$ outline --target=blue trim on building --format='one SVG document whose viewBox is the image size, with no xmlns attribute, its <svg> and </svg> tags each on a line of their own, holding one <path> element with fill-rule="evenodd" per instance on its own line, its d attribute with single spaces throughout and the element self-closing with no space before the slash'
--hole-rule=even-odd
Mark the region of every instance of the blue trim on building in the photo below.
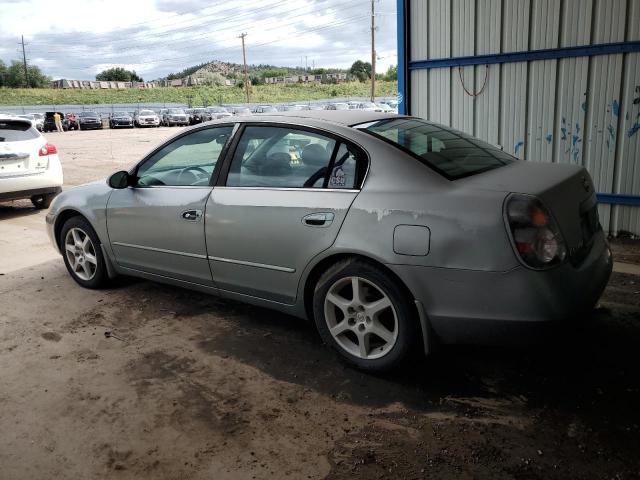
<svg viewBox="0 0 640 480">
<path fill-rule="evenodd" d="M 410 114 L 410 78 L 409 71 L 413 70 L 474 65 L 481 65 L 541 60 L 640 52 L 640 41 L 634 41 L 570 47 L 470 56 L 413 61 L 409 61 L 408 19 L 409 15 L 409 9 L 407 0 L 397 0 L 398 84 L 398 95 L 400 100 L 398 110 L 400 114 Z M 634 195 L 606 193 L 597 193 L 598 202 L 602 204 L 636 206 L 640 207 L 640 196 Z"/>
<path fill-rule="evenodd" d="M 519 62 L 589 56 L 636 52 L 640 52 L 640 41 L 623 42 L 591 45 L 524 51 L 448 58 L 424 60 L 409 62 L 408 70 L 454 67 L 459 66 L 480 65 Z M 398 38 L 400 38 L 400 18 L 398 18 Z M 398 53 L 400 59 L 400 49 Z"/>
<path fill-rule="evenodd" d="M 603 193 L 597 193 L 598 202 L 602 204 L 619 205 L 636 206 L 640 206 L 640 196 L 632 195 L 621 194 Z"/>
<path fill-rule="evenodd" d="M 397 0 L 397 22 L 398 26 L 397 31 L 397 49 L 398 47 L 397 58 L 398 62 L 397 69 L 398 91 L 398 114 L 407 114 L 407 104 L 405 96 L 407 76 L 408 71 L 407 58 L 405 53 L 406 49 L 406 22 L 408 11 L 408 6 L 406 0 Z"/>
</svg>

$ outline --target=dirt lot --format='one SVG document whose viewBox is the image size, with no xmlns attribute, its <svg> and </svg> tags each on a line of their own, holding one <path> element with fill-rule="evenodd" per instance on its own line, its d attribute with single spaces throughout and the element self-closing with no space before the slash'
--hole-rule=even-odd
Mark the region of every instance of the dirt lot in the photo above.
<svg viewBox="0 0 640 480">
<path fill-rule="evenodd" d="M 335 478 L 492 478 L 542 479 L 591 478 L 639 478 L 640 470 L 640 276 L 615 272 L 600 307 L 591 318 L 577 319 L 581 325 L 537 348 L 522 349 L 446 347 L 427 360 L 416 360 L 408 370 L 384 376 L 367 375 L 342 366 L 320 340 L 310 325 L 278 313 L 141 280 L 121 279 L 111 290 L 83 291 L 71 279 L 45 237 L 43 212 L 35 212 L 26 201 L 0 207 L 0 479 L 70 478 L 167 479 Z M 61 152 L 69 185 L 95 179 L 129 164 L 175 128 L 113 132 L 76 132 L 49 135 Z M 637 243 L 622 246 L 624 255 L 638 254 Z M 104 338 L 110 328 L 122 339 Z"/>
</svg>

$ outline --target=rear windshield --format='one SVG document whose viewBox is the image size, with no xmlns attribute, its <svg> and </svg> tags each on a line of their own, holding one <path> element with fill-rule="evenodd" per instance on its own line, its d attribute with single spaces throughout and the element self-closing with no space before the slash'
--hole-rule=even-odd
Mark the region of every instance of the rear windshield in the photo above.
<svg viewBox="0 0 640 480">
<path fill-rule="evenodd" d="M 435 124 L 416 118 L 399 118 L 378 121 L 356 126 L 392 144 L 409 153 L 448 179 L 454 180 L 498 168 L 514 162 L 518 160 L 498 148 L 459 131 Z"/>
<path fill-rule="evenodd" d="M 37 138 L 38 134 L 31 126 L 30 122 L 5 120 L 0 120 L 0 142 L 8 142 L 25 141 Z"/>
</svg>

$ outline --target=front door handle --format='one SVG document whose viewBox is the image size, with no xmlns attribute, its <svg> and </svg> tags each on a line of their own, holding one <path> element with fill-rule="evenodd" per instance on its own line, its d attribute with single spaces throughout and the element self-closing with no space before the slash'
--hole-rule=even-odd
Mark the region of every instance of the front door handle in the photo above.
<svg viewBox="0 0 640 480">
<path fill-rule="evenodd" d="M 202 210 L 195 209 L 197 210 L 188 210 L 181 213 L 181 218 L 184 220 L 188 221 L 192 221 L 199 222 L 202 217 Z"/>
<path fill-rule="evenodd" d="M 323 212 L 321 213 L 313 213 L 305 216 L 302 220 L 303 224 L 308 226 L 319 227 L 325 227 L 330 225 L 334 219 L 335 216 L 334 213 L 328 212 Z"/>
</svg>

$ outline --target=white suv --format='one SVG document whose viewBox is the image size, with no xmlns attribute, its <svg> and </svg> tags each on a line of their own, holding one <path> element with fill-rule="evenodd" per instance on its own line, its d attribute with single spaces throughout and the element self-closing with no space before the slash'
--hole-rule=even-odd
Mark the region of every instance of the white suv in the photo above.
<svg viewBox="0 0 640 480">
<path fill-rule="evenodd" d="M 53 198 L 60 192 L 63 181 L 63 173 L 56 147 L 48 142 L 32 125 L 31 120 L 12 116 L 0 115 L 0 201 L 6 201 L 19 199 L 30 198 L 34 206 L 39 209 L 48 208 Z"/>
</svg>

